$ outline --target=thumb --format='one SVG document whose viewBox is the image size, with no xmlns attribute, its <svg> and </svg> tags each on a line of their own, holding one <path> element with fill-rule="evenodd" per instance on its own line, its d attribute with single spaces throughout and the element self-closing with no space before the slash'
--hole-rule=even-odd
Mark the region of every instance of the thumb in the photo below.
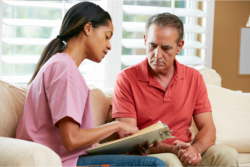
<svg viewBox="0 0 250 167">
<path fill-rule="evenodd" d="M 181 149 L 185 149 L 189 147 L 190 145 L 190 143 L 181 143 L 177 144 L 178 148 Z"/>
<path fill-rule="evenodd" d="M 183 142 L 179 140 L 176 140 L 172 143 L 175 145 Z"/>
</svg>

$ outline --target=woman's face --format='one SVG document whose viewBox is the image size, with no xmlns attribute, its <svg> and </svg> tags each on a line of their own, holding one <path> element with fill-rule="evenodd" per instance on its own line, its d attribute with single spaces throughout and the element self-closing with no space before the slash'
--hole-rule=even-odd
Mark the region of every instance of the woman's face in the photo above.
<svg viewBox="0 0 250 167">
<path fill-rule="evenodd" d="M 110 41 L 113 35 L 114 28 L 112 22 L 110 21 L 108 21 L 108 25 L 106 26 L 100 26 L 97 28 L 92 28 L 88 35 L 86 45 L 88 51 L 87 52 L 87 58 L 92 61 L 97 62 L 101 62 L 102 60 L 108 52 L 108 50 L 111 50 L 111 45 Z"/>
</svg>

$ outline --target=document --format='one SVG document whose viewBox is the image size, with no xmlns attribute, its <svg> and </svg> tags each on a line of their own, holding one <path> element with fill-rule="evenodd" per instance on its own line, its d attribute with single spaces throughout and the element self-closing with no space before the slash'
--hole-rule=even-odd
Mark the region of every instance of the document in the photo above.
<svg viewBox="0 0 250 167">
<path fill-rule="evenodd" d="M 115 154 L 121 154 L 130 151 L 136 150 L 136 145 L 138 144 L 145 145 L 146 141 L 149 141 L 150 144 L 152 144 L 157 140 L 159 141 L 157 142 L 163 141 L 170 138 L 174 138 L 171 134 L 171 132 L 166 124 L 163 124 L 160 120 L 159 122 L 152 125 L 139 131 L 139 132 L 133 135 L 116 140 L 98 145 L 98 146 L 87 150 L 88 154 L 93 155 Z"/>
</svg>

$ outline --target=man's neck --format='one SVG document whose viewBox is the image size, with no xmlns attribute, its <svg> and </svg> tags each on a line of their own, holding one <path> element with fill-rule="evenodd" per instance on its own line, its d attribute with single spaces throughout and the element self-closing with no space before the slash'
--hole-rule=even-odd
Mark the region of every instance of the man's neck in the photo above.
<svg viewBox="0 0 250 167">
<path fill-rule="evenodd" d="M 156 72 L 152 69 L 151 68 L 150 66 L 149 68 L 150 72 L 157 80 L 161 85 L 165 91 L 166 91 L 169 84 L 174 74 L 175 70 L 175 66 L 173 63 L 173 65 L 164 71 L 162 72 Z"/>
</svg>

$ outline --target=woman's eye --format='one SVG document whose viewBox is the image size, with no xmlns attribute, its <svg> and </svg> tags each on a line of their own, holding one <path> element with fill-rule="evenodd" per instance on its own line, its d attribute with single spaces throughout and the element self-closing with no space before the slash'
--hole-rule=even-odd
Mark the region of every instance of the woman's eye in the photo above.
<svg viewBox="0 0 250 167">
<path fill-rule="evenodd" d="M 110 39 L 108 38 L 110 37 L 106 36 L 106 40 Z"/>
</svg>

